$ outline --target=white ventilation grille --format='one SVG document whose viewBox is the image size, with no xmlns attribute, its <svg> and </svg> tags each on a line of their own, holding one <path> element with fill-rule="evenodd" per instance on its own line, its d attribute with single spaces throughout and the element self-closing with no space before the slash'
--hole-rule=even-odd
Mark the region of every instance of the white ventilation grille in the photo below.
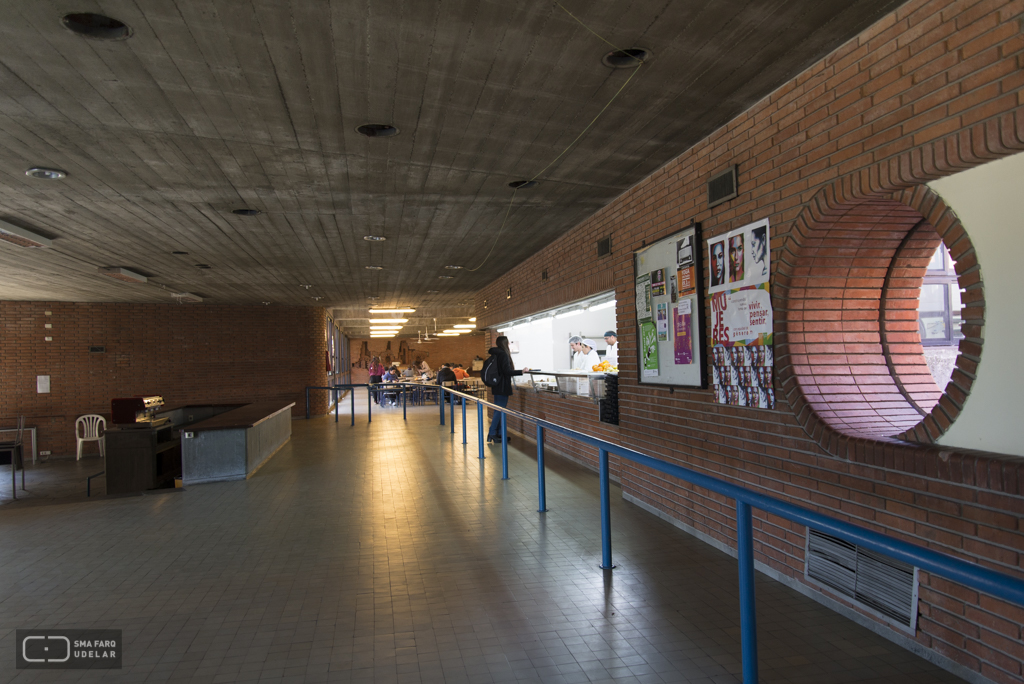
<svg viewBox="0 0 1024 684">
<path fill-rule="evenodd" d="M 915 567 L 815 530 L 808 529 L 806 574 L 808 578 L 828 587 L 868 609 L 911 631 L 916 630 L 918 587 L 918 573 Z"/>
</svg>

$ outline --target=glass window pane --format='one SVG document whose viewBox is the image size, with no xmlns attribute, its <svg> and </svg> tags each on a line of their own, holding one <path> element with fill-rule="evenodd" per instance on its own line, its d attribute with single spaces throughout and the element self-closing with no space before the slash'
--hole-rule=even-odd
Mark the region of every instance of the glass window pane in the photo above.
<svg viewBox="0 0 1024 684">
<path fill-rule="evenodd" d="M 953 312 L 959 312 L 962 308 L 961 291 L 957 283 L 955 282 L 950 284 L 950 292 L 951 308 Z"/>
<path fill-rule="evenodd" d="M 946 321 L 944 316 L 940 317 L 927 316 L 920 318 L 920 332 L 922 340 L 947 339 Z"/>
<path fill-rule="evenodd" d="M 947 285 L 943 284 L 924 284 L 921 288 L 918 311 L 945 311 L 946 307 L 945 290 Z"/>
<path fill-rule="evenodd" d="M 944 245 L 940 244 L 933 255 L 927 267 L 927 271 L 945 271 L 944 254 Z"/>
</svg>

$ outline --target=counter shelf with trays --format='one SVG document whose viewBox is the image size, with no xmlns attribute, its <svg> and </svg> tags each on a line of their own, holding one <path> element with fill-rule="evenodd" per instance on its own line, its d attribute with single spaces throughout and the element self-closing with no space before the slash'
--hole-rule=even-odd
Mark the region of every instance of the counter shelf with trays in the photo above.
<svg viewBox="0 0 1024 684">
<path fill-rule="evenodd" d="M 517 386 L 523 389 L 529 388 L 535 393 L 550 393 L 557 394 L 561 397 L 575 397 L 583 399 L 589 399 L 600 406 L 600 421 L 611 424 L 619 425 L 618 398 L 618 373 L 571 371 L 531 371 L 523 371 L 522 379 L 517 382 Z"/>
</svg>

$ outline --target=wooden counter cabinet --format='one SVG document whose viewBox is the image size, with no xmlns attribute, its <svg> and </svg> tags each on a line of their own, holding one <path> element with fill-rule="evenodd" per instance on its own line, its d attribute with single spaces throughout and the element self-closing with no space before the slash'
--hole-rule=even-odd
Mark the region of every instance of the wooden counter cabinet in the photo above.
<svg viewBox="0 0 1024 684">
<path fill-rule="evenodd" d="M 106 460 L 105 473 L 107 494 L 122 494 L 172 486 L 175 478 L 181 476 L 181 444 L 178 432 L 171 423 L 156 427 L 112 427 L 106 431 Z"/>
</svg>

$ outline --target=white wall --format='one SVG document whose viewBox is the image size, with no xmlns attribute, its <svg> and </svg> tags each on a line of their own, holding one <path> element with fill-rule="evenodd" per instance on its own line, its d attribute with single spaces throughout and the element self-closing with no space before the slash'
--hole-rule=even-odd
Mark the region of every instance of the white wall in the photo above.
<svg viewBox="0 0 1024 684">
<path fill-rule="evenodd" d="M 977 377 L 962 412 L 946 434 L 939 440 L 939 444 L 1024 456 L 1024 443 L 1020 423 L 1024 413 L 1021 390 L 1024 386 L 1024 365 L 1021 361 L 1020 349 L 1024 336 L 1024 305 L 1021 294 L 1024 284 L 1021 265 L 1024 261 L 1024 153 L 1009 156 L 928 184 L 958 215 L 976 250 L 983 280 L 986 306 L 983 349 Z"/>
</svg>

